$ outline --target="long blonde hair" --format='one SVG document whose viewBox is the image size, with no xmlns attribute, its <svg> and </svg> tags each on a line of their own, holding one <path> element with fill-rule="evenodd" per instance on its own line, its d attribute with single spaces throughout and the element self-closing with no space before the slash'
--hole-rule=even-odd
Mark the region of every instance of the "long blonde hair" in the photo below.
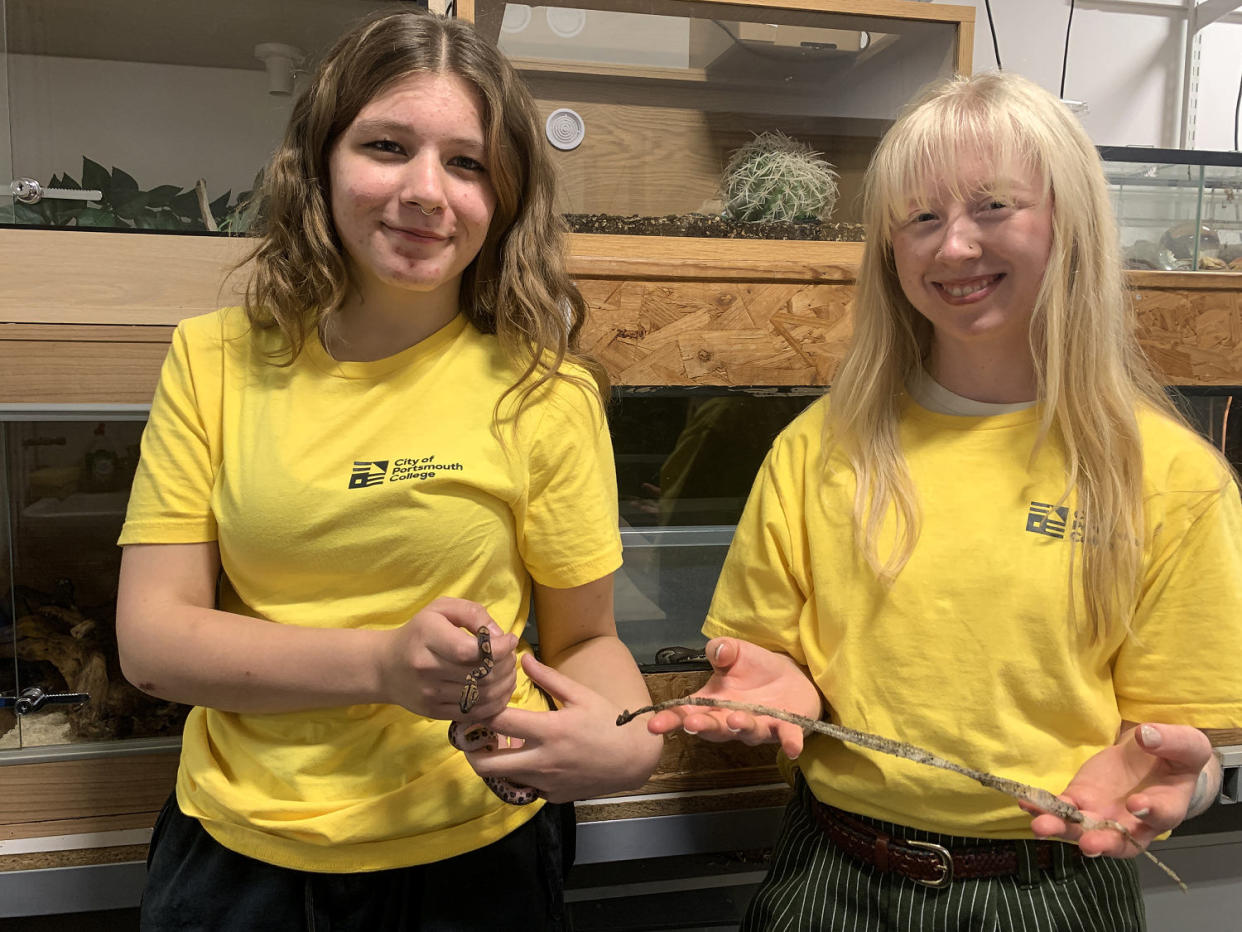
<svg viewBox="0 0 1242 932">
<path fill-rule="evenodd" d="M 331 215 L 328 164 L 330 148 L 367 102 L 390 85 L 416 73 L 452 74 L 476 88 L 483 105 L 486 164 L 498 202 L 481 252 L 463 273 L 460 300 L 462 311 L 480 332 L 496 334 L 508 355 L 526 369 L 517 381 L 523 397 L 560 372 L 568 359 L 590 370 L 601 394 L 608 390 L 603 368 L 577 354 L 577 342 L 588 306 L 566 271 L 563 253 L 563 221 L 554 209 L 554 174 L 539 132 L 538 112 L 529 92 L 505 57 L 468 23 L 417 10 L 368 17 L 339 39 L 320 63 L 308 87 L 295 104 L 285 136 L 265 171 L 260 238 L 245 261 L 254 263 L 245 294 L 245 309 L 254 326 L 280 328 L 288 345 L 287 362 L 297 357 L 314 328 L 341 306 L 351 287 L 347 266 Z"/>
<path fill-rule="evenodd" d="M 904 385 L 923 365 L 932 344 L 932 327 L 903 294 L 894 263 L 893 232 L 900 212 L 938 181 L 952 178 L 960 154 L 987 154 L 1000 168 L 1020 166 L 1034 171 L 1053 201 L 1052 246 L 1029 327 L 1041 418 L 1032 460 L 1049 437 L 1061 446 L 1066 464 L 1065 501 L 1073 495 L 1084 520 L 1085 540 L 1080 544 L 1081 574 L 1071 565 L 1070 591 L 1080 577 L 1089 634 L 1096 640 L 1128 624 L 1137 598 L 1143 537 L 1142 450 L 1136 410 L 1145 406 L 1181 420 L 1139 347 L 1120 254 L 1119 237 L 1099 157 L 1087 134 L 1060 101 L 1033 83 L 1010 73 L 948 79 L 928 88 L 904 112 L 879 145 L 864 181 L 864 223 L 869 235 L 858 280 L 853 341 L 833 385 L 827 430 L 849 459 L 858 481 L 853 518 L 867 560 L 881 579 L 890 583 L 907 563 L 920 533 L 918 500 L 897 435 Z M 898 531 L 891 552 L 881 556 L 878 541 L 882 521 L 892 510 Z"/>
</svg>

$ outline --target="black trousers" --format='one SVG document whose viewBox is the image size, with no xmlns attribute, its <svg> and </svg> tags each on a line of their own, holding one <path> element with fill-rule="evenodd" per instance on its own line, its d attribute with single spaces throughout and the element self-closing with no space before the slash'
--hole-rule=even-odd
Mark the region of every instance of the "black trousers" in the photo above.
<svg viewBox="0 0 1242 932">
<path fill-rule="evenodd" d="M 561 932 L 570 928 L 563 895 L 564 879 L 573 861 L 574 806 L 548 804 L 527 824 L 487 847 L 431 864 L 375 872 L 335 874 L 291 870 L 249 858 L 219 845 L 196 820 L 181 813 L 174 798 L 170 798 L 157 820 L 148 857 L 148 875 L 141 906 L 141 932 L 405 932 L 499 932 Z"/>
</svg>

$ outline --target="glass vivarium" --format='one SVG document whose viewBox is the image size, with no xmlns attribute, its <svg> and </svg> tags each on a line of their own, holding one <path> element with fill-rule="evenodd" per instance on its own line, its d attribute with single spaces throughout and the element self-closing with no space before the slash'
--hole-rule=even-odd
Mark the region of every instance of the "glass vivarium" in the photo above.
<svg viewBox="0 0 1242 932">
<path fill-rule="evenodd" d="M 145 415 L 141 408 L 121 413 L 16 410 L 0 409 L 0 753 L 79 744 L 177 738 L 187 708 L 139 693 L 121 674 L 116 647 L 116 596 L 120 551 L 115 544 L 123 521 Z M 773 437 L 819 396 L 820 389 L 627 387 L 615 389 L 609 412 L 618 480 L 623 563 L 614 580 L 617 629 L 641 668 L 650 673 L 706 665 L 701 629 L 737 521 Z M 1193 423 L 1238 467 L 1242 467 L 1242 387 L 1192 387 L 1174 391 Z M 16 714 L 15 699 L 33 688 L 53 697 L 86 693 L 77 701 L 51 701 L 30 713 Z"/>
<path fill-rule="evenodd" d="M 861 176 L 878 139 L 902 106 L 925 82 L 971 68 L 961 22 L 973 21 L 974 9 L 935 4 L 884 2 L 885 15 L 870 15 L 867 2 L 763 5 L 657 0 L 539 5 L 469 0 L 458 9 L 498 42 L 531 87 L 546 123 L 548 145 L 560 174 L 560 207 L 576 232 L 793 239 L 861 240 L 858 195 Z"/>
<path fill-rule="evenodd" d="M 47 417 L 0 414 L 0 489 L 3 493 L 0 555 L 0 697 L 0 749 L 29 748 L 120 739 L 165 737 L 179 734 L 186 708 L 147 696 L 123 679 L 116 644 L 116 599 L 120 552 L 116 542 L 124 517 L 144 419 L 141 414 L 102 414 L 84 419 L 49 412 Z M 33 700 L 33 708 L 23 712 L 14 699 Z"/>
<path fill-rule="evenodd" d="M 1101 153 L 1121 234 L 1126 266 L 1133 269 L 1173 271 L 1242 271 L 1242 153 L 1183 150 L 1160 150 L 1129 147 L 1101 147 Z"/>
<path fill-rule="evenodd" d="M 653 671 L 689 663 L 704 664 L 701 628 L 737 522 L 759 468 L 775 436 L 821 393 L 823 389 L 622 387 L 615 389 L 609 413 L 617 468 L 624 564 L 615 579 L 615 610 L 619 633 L 642 669 Z"/>
<path fill-rule="evenodd" d="M 80 0 L 3 0 L 0 59 L 0 222 L 42 226 L 243 233 L 254 220 L 256 177 L 283 133 L 295 94 L 303 86 L 307 69 L 353 21 L 372 9 L 403 9 L 399 2 L 345 3 L 334 0 L 216 0 L 206 5 L 139 0 L 93 3 Z"/>
</svg>

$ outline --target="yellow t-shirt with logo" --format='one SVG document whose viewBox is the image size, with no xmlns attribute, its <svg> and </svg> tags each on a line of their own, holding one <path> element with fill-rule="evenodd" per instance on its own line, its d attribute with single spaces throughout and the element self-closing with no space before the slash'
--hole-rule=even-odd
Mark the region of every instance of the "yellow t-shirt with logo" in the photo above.
<svg viewBox="0 0 1242 932">
<path fill-rule="evenodd" d="M 1096 645 L 1069 618 L 1070 541 L 1080 534 L 1072 503 L 1059 503 L 1065 480 L 1063 455 L 1049 442 L 1032 465 L 1038 410 L 979 417 L 937 414 L 907 401 L 899 435 L 917 493 L 923 524 L 913 556 L 889 590 L 880 585 L 861 555 L 853 528 L 854 474 L 838 450 L 825 469 L 822 455 L 827 397 L 814 403 L 779 436 L 759 473 L 722 572 L 703 633 L 739 637 L 787 654 L 809 670 L 838 724 L 915 744 L 956 762 L 1060 793 L 1088 757 L 1114 742 L 1122 719 L 1231 728 L 1242 723 L 1242 503 L 1224 467 L 1191 432 L 1154 413 L 1140 414 L 1145 469 L 1146 531 L 1141 596 L 1128 639 L 1120 629 Z M 818 799 L 846 810 L 931 831 L 996 838 L 1030 837 L 1030 818 L 1009 798 L 961 776 L 813 735 L 796 763 Z M 891 514 L 882 539 L 893 540 Z"/>
<path fill-rule="evenodd" d="M 275 330 L 253 330 L 237 308 L 182 321 L 174 337 L 145 431 L 121 544 L 218 542 L 223 572 L 218 607 L 282 624 L 383 629 L 397 627 L 438 596 L 462 597 L 482 603 L 500 627 L 521 637 L 529 612 L 531 581 L 564 589 L 604 577 L 620 565 L 615 476 L 607 424 L 594 390 L 560 378 L 539 389 L 514 420 L 515 392 L 502 404 L 501 427 L 494 427 L 494 406 L 518 375 L 493 336 L 481 335 L 461 316 L 415 346 L 377 362 L 335 362 L 314 338 L 290 367 L 271 364 L 282 340 Z M 540 806 L 513 807 L 498 800 L 446 739 L 447 722 L 425 719 L 397 705 L 376 704 L 277 714 L 236 714 L 195 707 L 186 722 L 177 787 L 178 804 L 226 848 L 293 869 L 341 872 L 383 869 L 445 859 L 499 839 L 532 817 Z M 512 705 L 543 710 L 547 703 L 520 668 Z"/>
</svg>

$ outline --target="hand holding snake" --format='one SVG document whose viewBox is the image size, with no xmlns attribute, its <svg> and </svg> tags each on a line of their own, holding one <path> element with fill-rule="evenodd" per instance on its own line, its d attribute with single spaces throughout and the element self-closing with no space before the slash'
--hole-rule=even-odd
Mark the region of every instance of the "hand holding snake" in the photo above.
<svg viewBox="0 0 1242 932">
<path fill-rule="evenodd" d="M 479 653 L 479 663 L 467 674 L 460 694 L 459 707 L 462 716 L 468 715 L 477 703 L 480 695 L 479 682 L 489 675 L 495 667 L 490 632 L 487 625 L 482 625 L 475 631 Z M 481 723 L 470 724 L 460 720 L 452 720 L 448 730 L 448 740 L 455 747 L 465 752 L 494 751 L 500 749 L 500 735 L 490 727 Z M 483 776 L 484 782 L 491 791 L 503 801 L 512 805 L 527 805 L 542 795 L 538 789 L 513 782 L 504 776 Z"/>
<path fill-rule="evenodd" d="M 478 691 L 472 713 L 476 720 L 484 720 L 500 712 L 510 700 L 516 684 L 516 650 L 518 639 L 513 635 L 504 633 L 481 605 L 464 599 L 438 598 L 427 605 L 402 626 L 382 633 L 376 642 L 376 658 L 381 679 L 381 693 L 389 703 L 401 706 L 425 718 L 447 720 L 459 717 L 462 690 L 468 674 L 474 674 L 472 681 Z M 490 631 L 491 669 L 485 679 L 477 676 L 481 662 L 476 633 L 481 626 Z"/>
</svg>

